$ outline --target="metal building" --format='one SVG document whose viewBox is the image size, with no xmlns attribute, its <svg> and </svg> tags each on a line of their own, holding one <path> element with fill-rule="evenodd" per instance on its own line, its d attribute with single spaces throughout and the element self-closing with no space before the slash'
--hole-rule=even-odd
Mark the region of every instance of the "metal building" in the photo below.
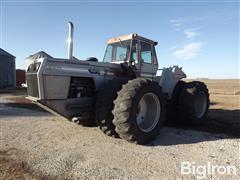
<svg viewBox="0 0 240 180">
<path fill-rule="evenodd" d="M 4 50 L 0 48 L 0 88 L 12 88 L 16 86 L 16 80 L 15 63 L 15 56 L 12 55 Z"/>
</svg>

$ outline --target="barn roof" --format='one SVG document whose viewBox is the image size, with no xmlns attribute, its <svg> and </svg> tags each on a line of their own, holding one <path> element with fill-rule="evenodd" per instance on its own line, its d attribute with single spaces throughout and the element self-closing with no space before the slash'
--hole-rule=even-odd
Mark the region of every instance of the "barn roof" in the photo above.
<svg viewBox="0 0 240 180">
<path fill-rule="evenodd" d="M 8 56 L 13 57 L 15 58 L 16 57 L 6 51 L 0 48 L 0 55 Z"/>
</svg>

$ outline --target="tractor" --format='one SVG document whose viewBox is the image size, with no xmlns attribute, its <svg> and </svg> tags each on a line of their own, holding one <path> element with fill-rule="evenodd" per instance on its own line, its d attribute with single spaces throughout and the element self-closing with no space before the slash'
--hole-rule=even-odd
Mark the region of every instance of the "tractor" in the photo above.
<svg viewBox="0 0 240 180">
<path fill-rule="evenodd" d="M 27 98 L 53 113 L 72 121 L 87 122 L 88 125 L 94 123 L 107 135 L 115 137 L 119 137 L 130 142 L 140 144 L 144 144 L 148 143 L 158 135 L 161 128 L 166 120 L 179 123 L 198 125 L 202 124 L 206 119 L 209 106 L 209 95 L 207 87 L 204 83 L 199 81 L 185 82 L 182 79 L 187 77 L 181 67 L 175 66 L 159 69 L 155 47 L 157 42 L 146 38 L 134 33 L 113 38 L 108 41 L 103 61 L 99 62 L 97 58 L 91 57 L 85 60 L 79 60 L 73 56 L 73 24 L 69 21 L 68 55 L 67 59 L 54 58 L 43 51 L 27 57 L 28 66 L 26 75 L 28 96 Z M 162 72 L 158 75 L 158 71 Z"/>
</svg>

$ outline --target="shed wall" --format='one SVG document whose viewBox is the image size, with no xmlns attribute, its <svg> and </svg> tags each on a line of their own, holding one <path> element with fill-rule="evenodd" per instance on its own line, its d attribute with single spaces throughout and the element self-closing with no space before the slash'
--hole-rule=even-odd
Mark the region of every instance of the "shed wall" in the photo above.
<svg viewBox="0 0 240 180">
<path fill-rule="evenodd" d="M 16 85 L 16 80 L 15 63 L 15 58 L 10 56 L 0 55 L 0 88 L 15 87 Z"/>
</svg>

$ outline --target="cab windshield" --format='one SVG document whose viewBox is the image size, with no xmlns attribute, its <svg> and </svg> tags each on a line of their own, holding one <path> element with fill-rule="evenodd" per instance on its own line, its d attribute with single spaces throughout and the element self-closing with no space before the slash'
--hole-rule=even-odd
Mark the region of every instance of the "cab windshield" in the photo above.
<svg viewBox="0 0 240 180">
<path fill-rule="evenodd" d="M 129 57 L 131 42 L 131 40 L 126 40 L 128 41 L 120 41 L 115 43 L 109 44 L 108 44 L 104 57 L 103 62 L 109 62 L 122 61 L 126 61 Z"/>
</svg>

